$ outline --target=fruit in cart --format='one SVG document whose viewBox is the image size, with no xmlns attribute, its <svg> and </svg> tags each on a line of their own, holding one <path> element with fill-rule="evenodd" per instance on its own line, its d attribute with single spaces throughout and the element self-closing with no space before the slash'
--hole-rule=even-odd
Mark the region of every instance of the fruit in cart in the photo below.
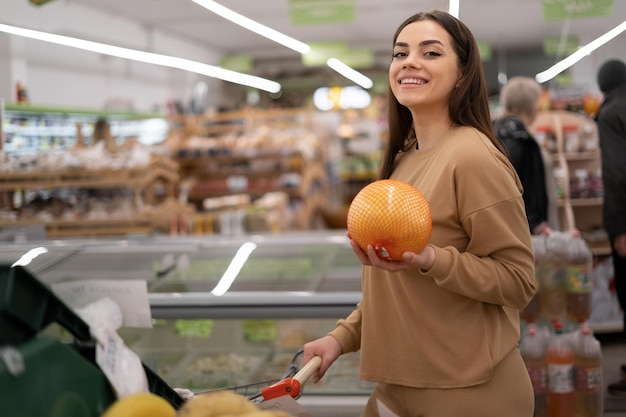
<svg viewBox="0 0 626 417">
<path fill-rule="evenodd" d="M 167 400 L 153 393 L 142 392 L 125 396 L 118 399 L 109 406 L 101 417 L 176 417 L 176 410 Z"/>
<path fill-rule="evenodd" d="M 430 240 L 432 229 L 432 218 L 429 204 L 424 195 L 414 186 L 403 181 L 390 179 L 385 179 L 372 182 L 359 191 L 350 204 L 347 217 L 347 228 L 351 238 L 355 240 L 361 249 L 366 251 L 368 245 L 372 245 L 380 257 L 390 260 L 402 260 L 402 252 L 409 251 L 417 253 L 421 252 Z"/>
<path fill-rule="evenodd" d="M 179 410 L 179 417 L 221 417 L 227 415 L 234 415 L 239 416 L 254 412 L 259 411 L 258 407 L 255 405 L 244 396 L 229 390 L 224 390 L 220 391 L 215 391 L 196 395 L 184 403 Z"/>
<path fill-rule="evenodd" d="M 276 410 L 259 410 L 254 412 L 245 414 L 239 415 L 219 416 L 222 417 L 293 417 L 291 414 L 284 412 Z"/>
</svg>

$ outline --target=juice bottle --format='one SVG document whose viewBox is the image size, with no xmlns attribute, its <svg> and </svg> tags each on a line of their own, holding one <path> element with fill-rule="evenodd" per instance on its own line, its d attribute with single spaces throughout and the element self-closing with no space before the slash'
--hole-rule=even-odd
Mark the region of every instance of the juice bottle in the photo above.
<svg viewBox="0 0 626 417">
<path fill-rule="evenodd" d="M 575 403 L 574 376 L 574 352 L 569 342 L 563 333 L 562 325 L 558 320 L 554 324 L 554 332 L 551 337 L 546 353 L 546 358 L 548 373 L 548 382 L 547 417 L 574 417 Z"/>
<path fill-rule="evenodd" d="M 602 355 L 600 342 L 596 339 L 591 330 L 585 322 L 581 326 L 580 334 L 574 345 L 575 359 L 574 370 L 575 368 L 575 399 L 575 417 L 601 417 L 603 414 L 604 400 L 603 395 L 603 386 Z"/>
<path fill-rule="evenodd" d="M 581 323 L 586 321 L 591 317 L 592 299 L 592 284 L 591 273 L 593 260 L 593 256 L 587 245 L 580 236 L 573 235 L 567 252 L 568 256 L 566 294 L 567 292 L 567 309 L 568 317 L 573 321 Z"/>
<path fill-rule="evenodd" d="M 545 417 L 547 410 L 547 402 L 548 382 L 546 356 L 546 347 L 543 338 L 537 334 L 537 329 L 535 323 L 530 323 L 520 342 L 520 351 L 526 365 L 532 383 L 535 399 L 535 407 L 533 417 Z"/>
<path fill-rule="evenodd" d="M 566 255 L 568 243 L 568 240 L 565 233 L 554 231 L 546 238 L 545 256 L 543 260 L 544 266 L 535 272 L 540 274 L 540 288 L 541 315 L 546 319 L 553 322 L 558 321 L 562 322 L 567 316 L 566 280 L 567 276 L 567 259 Z"/>
</svg>

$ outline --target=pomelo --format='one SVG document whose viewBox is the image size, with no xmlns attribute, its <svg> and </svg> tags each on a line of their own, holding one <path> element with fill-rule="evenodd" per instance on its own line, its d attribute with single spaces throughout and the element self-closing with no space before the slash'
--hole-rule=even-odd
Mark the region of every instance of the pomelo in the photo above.
<svg viewBox="0 0 626 417">
<path fill-rule="evenodd" d="M 367 250 L 367 245 L 372 245 L 376 250 L 379 256 L 388 260 L 402 260 L 402 252 L 409 251 L 417 253 L 422 251 L 429 242 L 432 231 L 432 218 L 429 204 L 424 195 L 412 185 L 404 181 L 389 179 L 375 181 L 367 185 L 357 193 L 350 205 L 347 217 L 347 230 L 363 251 Z"/>
</svg>

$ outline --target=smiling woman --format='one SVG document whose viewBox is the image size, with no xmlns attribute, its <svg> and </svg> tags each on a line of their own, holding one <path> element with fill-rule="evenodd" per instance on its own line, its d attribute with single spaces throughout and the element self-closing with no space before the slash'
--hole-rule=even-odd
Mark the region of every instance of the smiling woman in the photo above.
<svg viewBox="0 0 626 417">
<path fill-rule="evenodd" d="M 361 350 L 360 378 L 377 383 L 361 417 L 377 417 L 386 409 L 401 417 L 424 415 L 437 417 L 467 415 L 525 417 L 533 416 L 533 392 L 528 373 L 517 346 L 520 337 L 518 309 L 526 305 L 534 293 L 534 261 L 519 180 L 491 126 L 486 85 L 476 41 L 467 26 L 445 11 L 415 14 L 401 24 L 394 36 L 392 58 L 389 68 L 388 138 L 380 178 L 403 181 L 419 189 L 430 206 L 432 217 L 432 231 L 428 245 L 418 252 L 406 251 L 393 260 L 384 259 L 374 246 L 360 247 L 353 236 L 348 233 L 353 251 L 362 264 L 362 299 L 355 310 L 325 337 L 306 344 L 304 360 L 320 355 L 324 361 L 315 379 L 322 378 L 329 367 L 341 354 Z M 405 224 L 406 233 L 411 234 L 411 225 Z"/>
</svg>

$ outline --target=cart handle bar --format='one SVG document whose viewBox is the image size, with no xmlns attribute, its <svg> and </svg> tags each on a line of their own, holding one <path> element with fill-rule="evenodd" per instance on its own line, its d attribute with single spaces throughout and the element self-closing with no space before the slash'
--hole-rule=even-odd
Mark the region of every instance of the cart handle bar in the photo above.
<svg viewBox="0 0 626 417">
<path fill-rule="evenodd" d="M 322 358 L 319 356 L 315 356 L 310 360 L 292 377 L 284 379 L 272 385 L 261 390 L 261 394 L 265 401 L 280 397 L 285 395 L 289 395 L 296 400 L 300 396 L 302 385 L 308 381 L 321 366 L 322 362 Z"/>
</svg>

